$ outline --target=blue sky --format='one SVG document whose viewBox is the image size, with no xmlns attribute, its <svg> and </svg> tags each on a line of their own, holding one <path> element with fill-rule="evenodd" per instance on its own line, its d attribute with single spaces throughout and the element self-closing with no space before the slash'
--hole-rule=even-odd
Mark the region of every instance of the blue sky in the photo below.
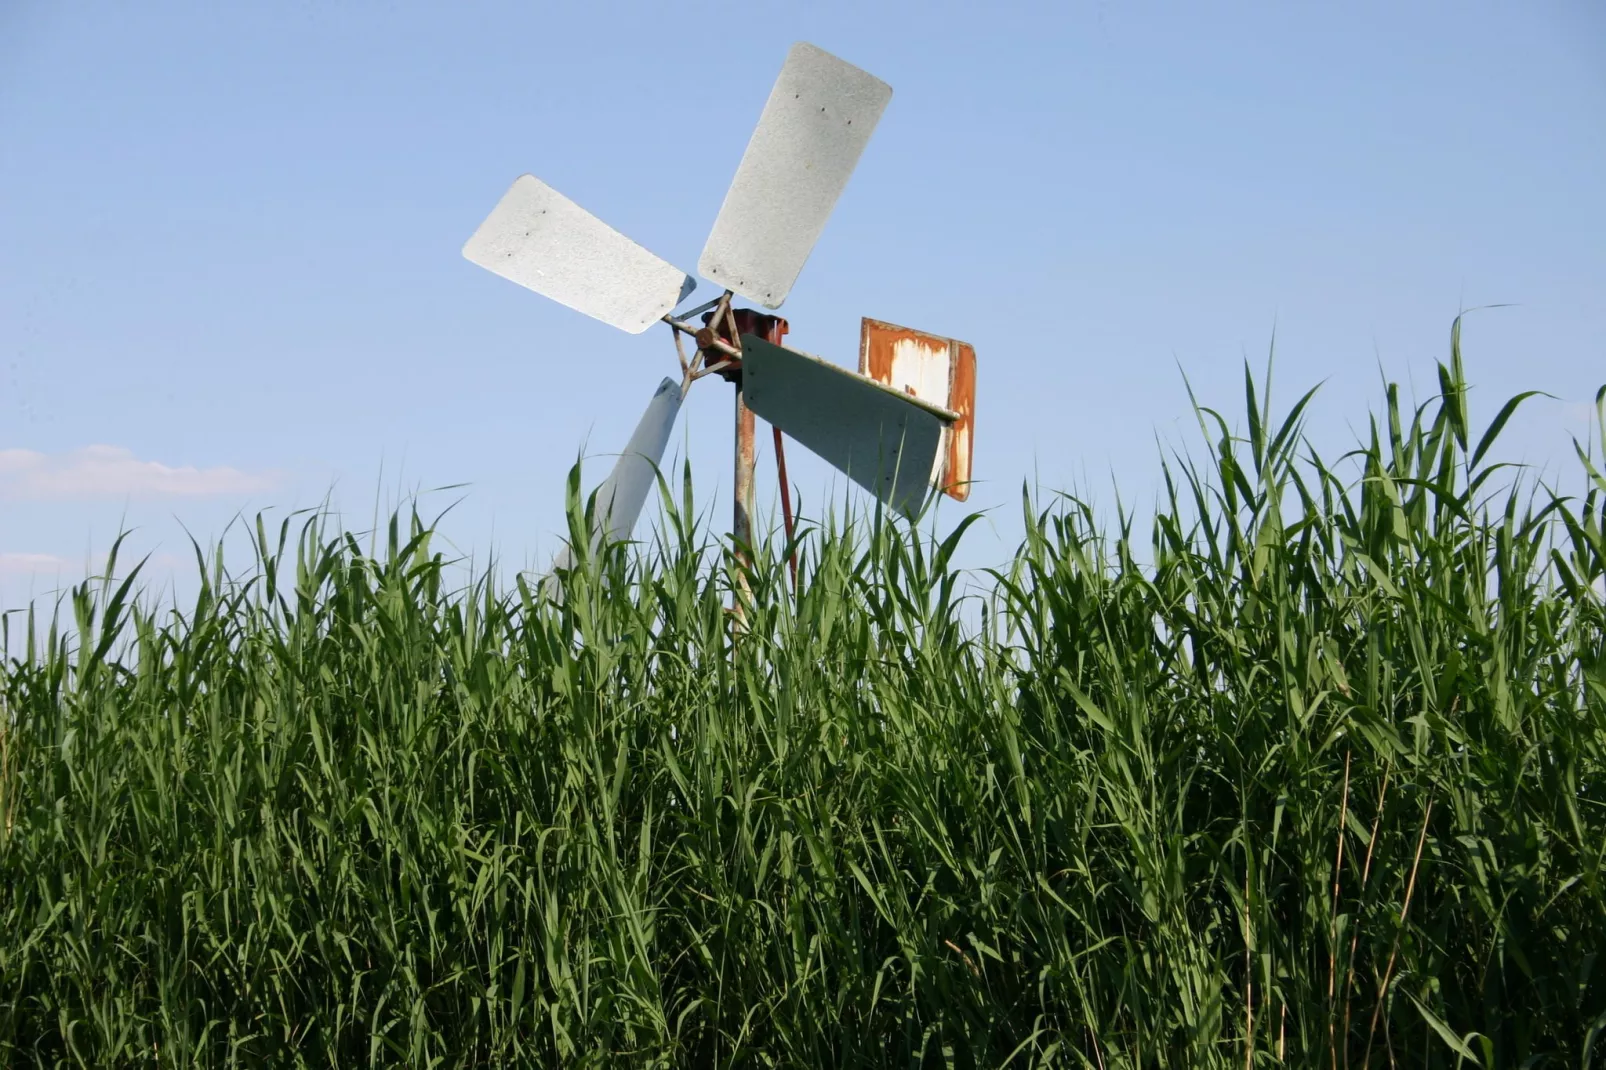
<svg viewBox="0 0 1606 1070">
<path fill-rule="evenodd" d="M 1159 444 L 1193 442 L 1183 372 L 1206 403 L 1237 410 L 1244 358 L 1262 367 L 1275 329 L 1280 400 L 1324 381 L 1310 424 L 1324 450 L 1341 452 L 1380 395 L 1380 371 L 1428 393 L 1458 308 L 1505 302 L 1468 320 L 1465 357 L 1484 419 L 1519 389 L 1550 391 L 1511 426 L 1510 457 L 1561 465 L 1606 374 L 1606 17 L 1591 0 L 1487 2 L 911 4 L 571 4 L 328 0 L 247 4 L 0 1 L 0 602 L 11 608 L 80 575 L 124 525 L 161 566 L 187 553 L 186 530 L 209 542 L 236 513 L 314 505 L 330 493 L 355 528 L 405 490 L 468 483 L 444 529 L 463 551 L 541 565 L 557 545 L 565 471 L 579 449 L 617 450 L 674 357 L 666 331 L 628 337 L 494 277 L 461 259 L 460 246 L 515 176 L 531 171 L 668 260 L 690 271 L 788 46 L 808 39 L 891 82 L 895 97 L 785 309 L 796 346 L 853 365 L 861 314 L 960 337 L 977 345 L 979 378 L 973 506 L 995 511 L 969 561 L 990 562 L 1011 546 L 1021 480 L 1140 503 L 1155 493 Z M 672 442 L 724 519 L 730 469 L 730 391 L 711 379 L 694 387 Z M 808 510 L 831 494 L 831 472 L 796 449 L 787 458 Z M 768 456 L 760 459 L 761 510 L 776 499 Z"/>
</svg>

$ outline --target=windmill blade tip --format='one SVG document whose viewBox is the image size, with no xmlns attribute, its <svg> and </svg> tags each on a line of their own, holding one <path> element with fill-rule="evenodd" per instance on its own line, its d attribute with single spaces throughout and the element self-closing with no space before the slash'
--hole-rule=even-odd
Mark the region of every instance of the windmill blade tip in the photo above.
<svg viewBox="0 0 1606 1070">
<path fill-rule="evenodd" d="M 889 84 L 871 72 L 812 42 L 798 39 L 789 49 L 788 60 L 810 53 L 828 58 L 863 74 L 881 86 L 890 98 L 893 91 Z"/>
</svg>

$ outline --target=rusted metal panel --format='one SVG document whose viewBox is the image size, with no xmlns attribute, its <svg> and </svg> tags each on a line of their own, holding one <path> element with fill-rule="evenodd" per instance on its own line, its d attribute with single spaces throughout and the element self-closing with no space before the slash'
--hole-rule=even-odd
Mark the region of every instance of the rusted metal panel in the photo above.
<svg viewBox="0 0 1606 1070">
<path fill-rule="evenodd" d="M 968 343 L 866 318 L 862 319 L 860 372 L 868 377 L 921 400 L 949 411 L 954 417 L 944 432 L 944 445 L 931 476 L 931 484 L 959 502 L 968 499 L 971 475 L 976 372 L 974 347 Z"/>
<path fill-rule="evenodd" d="M 947 470 L 940 485 L 943 492 L 959 502 L 969 498 L 972 467 L 974 414 L 976 379 L 976 357 L 974 348 L 970 343 L 955 342 L 955 355 L 948 407 L 960 416 L 949 429 Z"/>
</svg>

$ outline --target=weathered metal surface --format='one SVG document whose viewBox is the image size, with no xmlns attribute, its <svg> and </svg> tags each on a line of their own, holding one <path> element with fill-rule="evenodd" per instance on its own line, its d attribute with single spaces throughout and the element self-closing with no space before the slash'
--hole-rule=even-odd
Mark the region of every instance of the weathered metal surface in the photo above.
<svg viewBox="0 0 1606 1070">
<path fill-rule="evenodd" d="M 738 547 L 751 546 L 756 452 L 754 412 L 746 405 L 743 366 L 738 348 L 736 359 L 726 361 L 718 373 L 736 387 L 735 463 L 733 537 Z M 725 303 L 720 308 L 703 316 L 706 327 L 698 335 L 699 345 L 703 346 L 704 331 L 714 339 L 719 352 L 726 351 L 746 333 L 755 334 L 777 344 L 790 328 L 784 319 L 747 309 L 732 309 Z M 738 574 L 733 611 L 739 628 L 745 619 L 743 605 L 747 592 L 745 580 Z"/>
<path fill-rule="evenodd" d="M 666 377 L 660 383 L 636 428 L 609 475 L 597 489 L 592 538 L 592 552 L 605 542 L 629 537 L 638 521 L 646 500 L 656 482 L 656 473 L 683 400 L 680 382 Z M 559 594 L 555 571 L 572 567 L 572 548 L 566 545 L 555 559 L 545 587 L 555 597 Z"/>
<path fill-rule="evenodd" d="M 742 335 L 751 334 L 778 345 L 789 331 L 788 321 L 783 318 L 744 308 L 731 308 L 721 314 L 716 312 L 703 315 L 705 327 L 695 335 L 698 345 L 716 355 L 729 355 L 732 359 L 723 361 L 723 367 L 716 373 L 729 382 L 740 384 L 742 364 L 739 340 Z"/>
<path fill-rule="evenodd" d="M 699 261 L 700 274 L 770 309 L 780 308 L 818 239 L 891 96 L 891 88 L 872 75 L 812 45 L 800 42 L 791 49 L 741 161 Z"/>
<path fill-rule="evenodd" d="M 469 261 L 560 303 L 631 333 L 642 333 L 668 313 L 696 288 L 692 277 L 638 245 L 532 175 L 519 177 L 462 249 Z"/>
<path fill-rule="evenodd" d="M 795 525 L 790 493 L 790 487 L 784 448 L 784 438 L 781 428 L 772 425 L 773 440 L 776 456 L 778 478 L 783 514 L 784 532 L 789 545 L 795 539 Z M 790 548 L 788 554 L 788 562 L 794 589 L 796 588 L 797 569 L 795 548 Z"/>
<path fill-rule="evenodd" d="M 944 420 L 919 400 L 815 357 L 744 335 L 742 341 L 746 401 L 754 412 L 826 460 L 891 507 L 911 517 L 919 511 L 927 495 L 931 472 L 943 440 Z"/>
<path fill-rule="evenodd" d="M 735 394 L 735 435 L 736 441 L 734 487 L 734 512 L 732 533 L 740 547 L 750 546 L 752 541 L 751 523 L 754 507 L 755 430 L 754 413 L 746 402 L 744 384 L 738 381 Z"/>
<path fill-rule="evenodd" d="M 735 436 L 733 514 L 732 531 L 733 551 L 738 567 L 734 570 L 731 611 L 735 636 L 745 632 L 750 591 L 744 567 L 749 561 L 748 549 L 752 544 L 752 518 L 754 510 L 755 428 L 754 412 L 746 404 L 743 381 L 739 375 L 735 380 Z"/>
<path fill-rule="evenodd" d="M 956 341 L 952 383 L 948 406 L 960 417 L 949 427 L 947 465 L 938 487 L 946 494 L 959 502 L 969 498 L 972 476 L 973 438 L 976 384 L 976 355 L 973 345 Z"/>
<path fill-rule="evenodd" d="M 955 416 L 944 434 L 944 445 L 931 475 L 931 484 L 956 500 L 968 499 L 972 457 L 976 370 L 974 347 L 967 343 L 866 318 L 861 325 L 860 372 L 866 376 L 899 391 L 943 407 Z"/>
</svg>

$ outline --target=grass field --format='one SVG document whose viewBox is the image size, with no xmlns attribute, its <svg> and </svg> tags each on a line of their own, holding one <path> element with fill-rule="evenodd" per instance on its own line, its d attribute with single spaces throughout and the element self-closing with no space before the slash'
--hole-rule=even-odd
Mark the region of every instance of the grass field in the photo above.
<svg viewBox="0 0 1606 1070">
<path fill-rule="evenodd" d="M 418 520 L 394 520 L 375 548 L 320 526 L 257 528 L 258 557 L 232 579 L 214 558 L 198 601 L 180 612 L 141 603 L 138 579 L 85 586 L 51 615 L 11 616 L 0 772 L 0 1063 L 118 1065 L 1257 1066 L 1606 1066 L 1606 536 L 1606 481 L 1583 451 L 1572 474 L 1589 491 L 1565 500 L 1488 457 L 1510 406 L 1487 428 L 1469 426 L 1459 353 L 1452 351 L 1435 398 L 1413 411 L 1392 390 L 1356 454 L 1324 463 L 1303 444 L 1299 405 L 1276 415 L 1246 375 L 1246 410 L 1230 419 L 1198 409 L 1208 448 L 1168 463 L 1168 487 L 1148 539 L 1070 499 L 1025 503 L 1026 539 L 997 573 L 966 577 L 950 565 L 956 542 L 869 519 L 803 536 L 796 597 L 774 546 L 757 550 L 747 628 L 731 650 L 731 561 L 697 524 L 689 484 L 675 490 L 659 541 L 580 561 L 561 607 L 484 578 L 462 587 Z"/>
</svg>

